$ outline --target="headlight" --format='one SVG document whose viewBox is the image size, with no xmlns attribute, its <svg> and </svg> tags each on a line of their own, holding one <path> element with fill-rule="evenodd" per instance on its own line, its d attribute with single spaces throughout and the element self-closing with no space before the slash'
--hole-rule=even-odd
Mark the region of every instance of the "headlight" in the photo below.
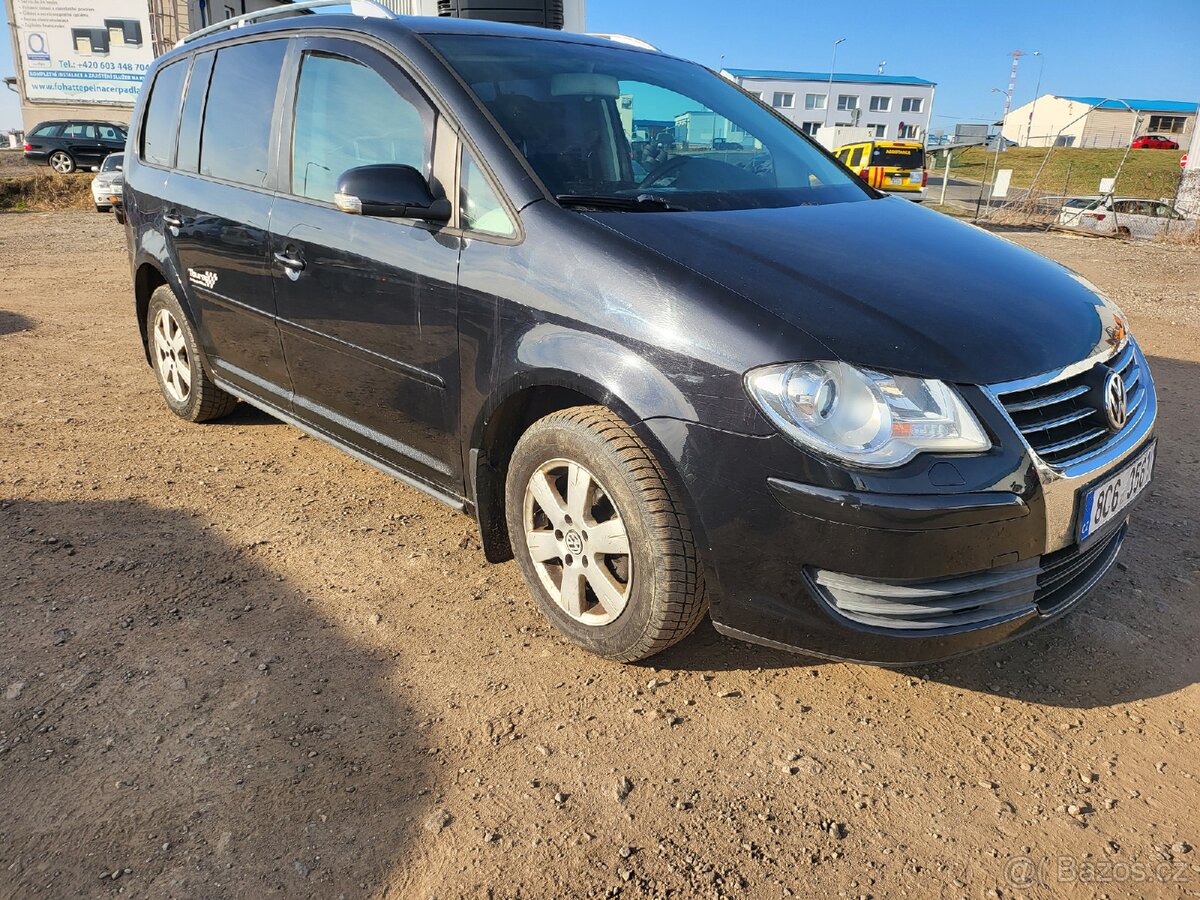
<svg viewBox="0 0 1200 900">
<path fill-rule="evenodd" d="M 840 362 L 822 361 L 765 366 L 746 373 L 746 386 L 754 402 L 784 435 L 810 449 L 863 467 L 896 467 L 921 452 L 981 452 L 992 445 L 976 419 L 954 389 L 940 381 L 888 374 L 859 368 Z"/>
</svg>

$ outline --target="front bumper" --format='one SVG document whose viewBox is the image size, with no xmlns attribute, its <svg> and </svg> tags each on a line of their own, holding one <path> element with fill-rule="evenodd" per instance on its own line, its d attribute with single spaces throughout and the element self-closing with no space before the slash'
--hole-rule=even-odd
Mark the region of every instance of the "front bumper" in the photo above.
<svg viewBox="0 0 1200 900">
<path fill-rule="evenodd" d="M 933 662 L 1025 634 L 1053 620 L 1077 604 L 1099 581 L 1115 560 L 1125 538 L 1127 512 L 1079 545 L 1073 537 L 1081 492 L 1128 462 L 1153 440 L 1155 411 L 1152 383 L 1148 383 L 1149 405 L 1135 428 L 1090 466 L 1064 471 L 1043 464 L 1014 430 L 1004 410 L 983 389 L 962 389 L 996 442 L 989 452 L 969 457 L 921 457 L 888 472 L 853 472 L 803 453 L 780 436 L 752 437 L 664 418 L 646 422 L 657 442 L 675 458 L 699 520 L 714 626 L 730 636 L 823 657 L 887 664 Z"/>
</svg>

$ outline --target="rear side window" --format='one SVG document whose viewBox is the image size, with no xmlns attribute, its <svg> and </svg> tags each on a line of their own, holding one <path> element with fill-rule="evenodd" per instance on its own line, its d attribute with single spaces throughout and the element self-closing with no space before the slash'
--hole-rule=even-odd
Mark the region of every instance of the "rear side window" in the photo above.
<svg viewBox="0 0 1200 900">
<path fill-rule="evenodd" d="M 184 59 L 170 64 L 159 71 L 154 81 L 143 125 L 141 155 L 143 160 L 154 165 L 168 166 L 172 164 L 179 106 L 187 70 L 188 61 Z"/>
<path fill-rule="evenodd" d="M 286 41 L 273 40 L 236 45 L 219 49 L 210 82 L 201 139 L 200 174 L 259 188 L 265 184 L 268 170 L 271 126 L 278 83 L 286 46 Z"/>
<path fill-rule="evenodd" d="M 341 57 L 309 52 L 303 59 L 297 91 L 292 154 L 291 194 L 331 203 L 338 178 L 348 169 L 371 164 L 404 164 L 428 172 L 431 118 L 427 104 L 410 88 L 406 97 L 374 69 Z"/>
<path fill-rule="evenodd" d="M 115 126 L 106 124 L 100 124 L 98 128 L 100 140 L 119 141 L 125 139 L 125 133 Z"/>
<path fill-rule="evenodd" d="M 860 146 L 853 149 L 847 164 L 851 168 L 859 166 L 862 161 L 864 152 L 864 148 Z"/>
<path fill-rule="evenodd" d="M 62 137 L 80 139 L 96 139 L 96 129 L 94 125 L 83 123 L 73 123 L 66 126 L 63 131 Z"/>
<path fill-rule="evenodd" d="M 183 105 L 179 129 L 177 159 L 176 165 L 179 170 L 194 173 L 199 170 L 201 131 L 206 95 L 215 55 L 214 51 L 198 54 L 193 64 Z"/>
</svg>

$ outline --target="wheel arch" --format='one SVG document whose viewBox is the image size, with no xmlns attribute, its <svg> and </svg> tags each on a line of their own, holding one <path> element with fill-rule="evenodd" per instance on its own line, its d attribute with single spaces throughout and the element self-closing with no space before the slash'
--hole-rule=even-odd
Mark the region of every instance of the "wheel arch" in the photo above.
<svg viewBox="0 0 1200 900">
<path fill-rule="evenodd" d="M 513 558 L 505 513 L 505 484 L 512 453 L 522 434 L 535 422 L 551 413 L 576 406 L 599 405 L 610 409 L 632 427 L 651 450 L 671 481 L 684 497 L 694 530 L 700 524 L 689 495 L 673 459 L 651 430 L 641 424 L 646 418 L 673 414 L 643 395 L 631 402 L 625 394 L 584 373 L 557 369 L 526 371 L 512 378 L 493 394 L 493 399 L 477 419 L 470 437 L 467 469 L 470 479 L 469 487 L 485 556 L 489 562 L 498 563 Z M 646 380 L 639 385 L 644 391 Z"/>
</svg>

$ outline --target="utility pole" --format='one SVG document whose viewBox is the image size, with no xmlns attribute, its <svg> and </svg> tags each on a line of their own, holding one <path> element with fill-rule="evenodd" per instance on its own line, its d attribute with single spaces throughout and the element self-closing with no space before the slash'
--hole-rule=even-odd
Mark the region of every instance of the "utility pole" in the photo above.
<svg viewBox="0 0 1200 900">
<path fill-rule="evenodd" d="M 1024 146 L 1029 146 L 1032 138 L 1032 129 L 1037 101 L 1040 94 L 1040 86 L 1044 65 L 1044 56 L 1040 50 L 1033 51 L 1033 55 L 1039 59 L 1039 66 L 1037 79 L 1033 99 L 1026 130 L 1026 136 Z"/>
<path fill-rule="evenodd" d="M 826 99 L 825 116 L 824 125 L 828 127 L 829 121 L 830 108 L 832 104 L 832 87 L 836 65 L 836 60 L 837 46 L 846 41 L 845 37 L 837 40 L 833 44 L 833 51 Z"/>
</svg>

